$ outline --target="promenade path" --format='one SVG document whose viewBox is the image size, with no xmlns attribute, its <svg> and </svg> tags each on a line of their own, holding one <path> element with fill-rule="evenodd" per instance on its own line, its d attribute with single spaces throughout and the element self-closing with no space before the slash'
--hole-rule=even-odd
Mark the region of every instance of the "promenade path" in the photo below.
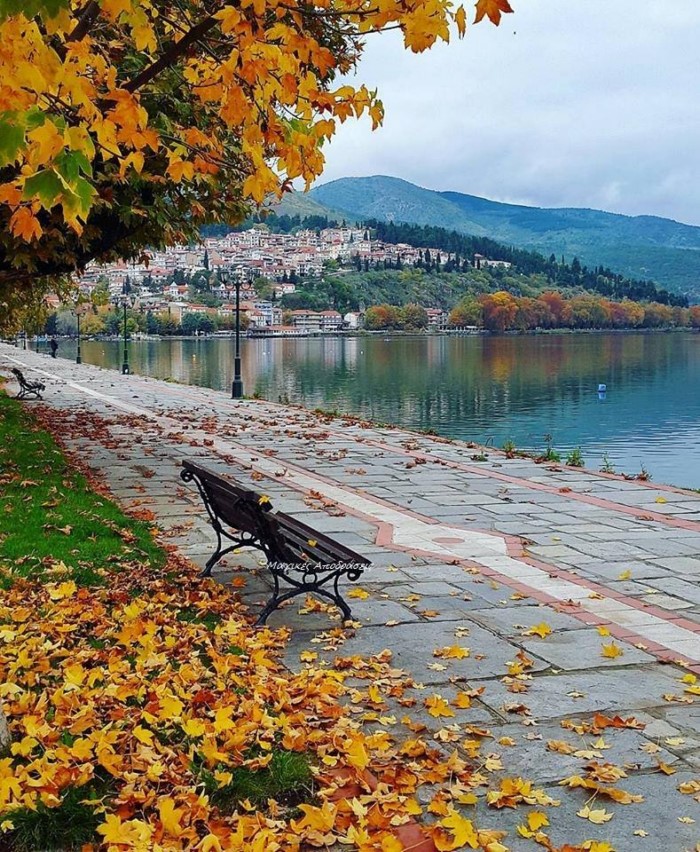
<svg viewBox="0 0 700 852">
<path fill-rule="evenodd" d="M 337 615 L 321 605 L 301 614 L 299 600 L 271 616 L 269 624 L 292 628 L 286 663 L 297 669 L 315 654 L 315 665 L 330 665 L 338 654 L 371 656 L 389 649 L 392 663 L 416 680 L 410 726 L 404 722 L 407 701 L 351 708 L 369 725 L 386 729 L 396 740 L 413 737 L 417 722 L 435 747 L 475 749 L 491 790 L 504 778 L 525 777 L 562 804 L 547 809 L 551 843 L 609 842 L 593 850 L 696 850 L 700 830 L 700 495 L 667 487 L 489 452 L 482 462 L 479 448 L 397 429 L 372 427 L 355 420 L 320 416 L 301 408 L 253 400 L 235 401 L 218 392 L 80 365 L 0 344 L 0 375 L 16 366 L 47 384 L 44 404 L 52 410 L 66 446 L 94 470 L 128 509 L 153 512 L 169 541 L 200 565 L 212 553 L 214 538 L 194 490 L 178 480 L 182 458 L 197 458 L 270 496 L 272 504 L 366 555 L 374 564 L 354 589 L 346 587 L 358 626 L 342 635 Z M 588 803 L 615 815 L 600 826 L 576 815 L 591 796 L 591 790 L 567 789 L 557 783 L 572 775 L 609 777 L 590 763 L 621 766 L 627 775 L 614 783 L 645 800 L 625 806 L 598 795 Z M 256 554 L 231 555 L 215 576 L 238 585 L 254 616 L 268 591 Z M 524 821 L 522 810 L 488 808 L 482 797 L 463 811 L 481 827 L 507 828 L 509 850 L 541 849 L 515 832 Z M 635 719 L 641 727 L 589 726 L 595 713 Z M 436 694 L 450 702 L 453 716 L 435 717 L 423 701 Z M 434 650 L 456 646 L 470 649 L 466 657 L 435 656 Z M 457 692 L 471 696 L 460 709 Z"/>
</svg>

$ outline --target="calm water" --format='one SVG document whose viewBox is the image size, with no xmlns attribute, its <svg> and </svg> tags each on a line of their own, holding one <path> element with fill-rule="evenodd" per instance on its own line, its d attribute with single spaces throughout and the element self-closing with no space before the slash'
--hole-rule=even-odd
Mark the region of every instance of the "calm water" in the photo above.
<svg viewBox="0 0 700 852">
<path fill-rule="evenodd" d="M 435 430 L 444 435 L 500 446 L 509 439 L 519 448 L 542 449 L 545 434 L 551 434 L 555 448 L 564 451 L 580 445 L 587 467 L 598 468 L 605 452 L 618 472 L 638 473 L 643 465 L 657 482 L 700 488 L 700 336 L 691 333 L 657 334 L 592 334 L 503 337 L 427 337 L 243 340 L 242 349 L 245 394 L 360 414 L 379 421 Z M 132 372 L 230 391 L 233 367 L 233 341 L 228 339 L 134 341 L 129 345 Z M 84 342 L 83 360 L 119 370 L 121 359 L 119 342 Z M 74 357 L 75 346 L 61 340 L 59 356 Z M 598 383 L 606 383 L 608 390 L 604 400 L 597 393 Z"/>
</svg>

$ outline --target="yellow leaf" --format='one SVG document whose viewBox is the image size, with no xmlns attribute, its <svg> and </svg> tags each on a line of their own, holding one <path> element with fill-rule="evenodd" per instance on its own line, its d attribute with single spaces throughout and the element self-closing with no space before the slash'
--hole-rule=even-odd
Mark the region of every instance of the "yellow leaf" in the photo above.
<svg viewBox="0 0 700 852">
<path fill-rule="evenodd" d="M 471 707 L 471 697 L 466 693 L 462 691 L 458 691 L 456 696 L 452 703 L 456 707 L 462 709 L 466 709 Z"/>
<path fill-rule="evenodd" d="M 623 655 L 624 653 L 623 649 L 618 646 L 613 642 L 607 645 L 602 645 L 601 650 L 601 656 L 608 658 L 616 658 Z"/>
<path fill-rule="evenodd" d="M 201 841 L 197 848 L 198 852 L 223 852 L 223 848 L 219 839 L 212 833 L 208 833 Z"/>
<path fill-rule="evenodd" d="M 450 708 L 448 701 L 438 694 L 433 694 L 433 695 L 425 699 L 424 704 L 428 709 L 428 714 L 436 718 L 439 717 L 454 717 L 455 715 L 454 711 Z"/>
<path fill-rule="evenodd" d="M 551 627 L 545 622 L 540 623 L 524 631 L 522 635 L 528 636 L 531 635 L 536 635 L 543 639 L 552 633 Z"/>
<path fill-rule="evenodd" d="M 627 580 L 631 578 L 632 576 L 632 571 L 629 569 L 627 569 L 623 571 L 618 575 L 618 580 Z"/>
<path fill-rule="evenodd" d="M 577 812 L 577 816 L 588 820 L 594 824 L 601 825 L 609 821 L 613 818 L 614 814 L 608 813 L 603 809 L 592 809 L 587 805 Z"/>
<path fill-rule="evenodd" d="M 638 829 L 633 832 L 633 835 L 636 836 L 643 837 L 647 837 L 649 833 L 642 829 Z"/>
<path fill-rule="evenodd" d="M 434 650 L 433 656 L 438 657 L 459 659 L 463 659 L 470 656 L 470 649 L 461 647 L 456 645 L 454 646 L 448 646 Z"/>
<path fill-rule="evenodd" d="M 168 797 L 164 797 L 158 801 L 158 809 L 162 826 L 165 832 L 174 837 L 180 837 L 183 831 L 180 821 L 185 812 L 185 808 L 176 808 L 174 799 Z"/>
<path fill-rule="evenodd" d="M 300 804 L 297 809 L 302 811 L 303 815 L 302 819 L 297 821 L 291 820 L 291 826 L 295 833 L 299 834 L 307 830 L 318 832 L 324 834 L 331 830 L 335 824 L 336 812 L 337 809 L 335 805 L 329 802 L 324 802 L 321 808 L 308 804 Z"/>
<path fill-rule="evenodd" d="M 667 503 L 667 499 L 662 496 L 658 496 L 655 500 L 655 502 L 659 504 L 663 504 Z"/>
<path fill-rule="evenodd" d="M 159 700 L 160 707 L 159 718 L 161 720 L 165 720 L 176 719 L 180 717 L 184 708 L 183 703 L 177 699 L 171 696 L 166 696 Z"/>
<path fill-rule="evenodd" d="M 683 817 L 678 817 L 678 821 L 684 824 L 692 824 L 696 823 L 694 819 L 687 816 L 681 816 Z"/>
<path fill-rule="evenodd" d="M 356 736 L 345 750 L 345 754 L 349 763 L 359 769 L 364 770 L 369 763 L 369 757 L 362 736 Z"/>
<path fill-rule="evenodd" d="M 153 743 L 154 735 L 152 732 L 140 726 L 136 726 L 133 730 L 133 734 L 136 739 L 145 744 L 150 746 Z"/>
<path fill-rule="evenodd" d="M 200 737 L 205 733 L 206 727 L 200 720 L 192 718 L 188 720 L 182 725 L 182 729 L 187 736 L 192 737 Z"/>
<path fill-rule="evenodd" d="M 47 588 L 51 600 L 55 601 L 70 597 L 72 597 L 77 591 L 77 587 L 74 581 L 68 581 L 58 585 L 52 584 L 47 584 L 46 588 Z"/>
<path fill-rule="evenodd" d="M 610 632 L 608 628 L 604 626 L 601 625 L 596 628 L 600 636 L 609 636 Z"/>
<path fill-rule="evenodd" d="M 307 650 L 305 650 L 300 653 L 299 657 L 301 662 L 314 662 L 318 657 L 318 653 Z"/>
<path fill-rule="evenodd" d="M 445 818 L 440 821 L 440 826 L 448 830 L 452 835 L 450 845 L 435 845 L 441 850 L 457 850 L 469 845 L 469 848 L 476 849 L 479 845 L 479 838 L 471 820 L 461 816 L 458 812 L 451 808 L 449 814 Z"/>
<path fill-rule="evenodd" d="M 454 14 L 454 19 L 457 26 L 458 32 L 460 37 L 464 36 L 466 32 L 466 13 L 463 6 L 460 6 Z"/>
<path fill-rule="evenodd" d="M 527 820 L 528 826 L 532 831 L 536 831 L 545 826 L 549 825 L 549 821 L 545 813 L 536 811 L 528 813 Z"/>
<path fill-rule="evenodd" d="M 358 587 L 353 589 L 348 593 L 348 597 L 360 599 L 366 599 L 370 597 L 370 593 L 363 589 Z"/>
</svg>

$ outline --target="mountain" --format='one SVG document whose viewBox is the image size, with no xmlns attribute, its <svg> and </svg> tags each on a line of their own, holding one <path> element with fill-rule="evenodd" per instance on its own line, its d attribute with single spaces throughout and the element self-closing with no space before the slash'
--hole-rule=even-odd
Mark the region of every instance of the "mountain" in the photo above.
<svg viewBox="0 0 700 852">
<path fill-rule="evenodd" d="M 281 201 L 271 207 L 278 216 L 287 215 L 291 217 L 297 216 L 301 219 L 317 216 L 339 221 L 355 219 L 349 213 L 332 209 L 312 197 L 310 193 L 306 193 L 294 191 L 284 195 Z"/>
<path fill-rule="evenodd" d="M 431 191 L 394 177 L 374 176 L 359 178 L 343 178 L 313 188 L 306 198 L 316 203 L 315 212 L 334 210 L 333 218 L 370 219 L 432 225 L 478 236 L 486 236 L 500 242 L 565 258 L 570 262 L 574 256 L 589 266 L 603 265 L 627 276 L 639 279 L 651 279 L 672 291 L 700 297 L 700 228 L 653 216 L 627 216 L 589 209 L 569 208 L 541 208 L 502 203 L 462 193 Z"/>
</svg>

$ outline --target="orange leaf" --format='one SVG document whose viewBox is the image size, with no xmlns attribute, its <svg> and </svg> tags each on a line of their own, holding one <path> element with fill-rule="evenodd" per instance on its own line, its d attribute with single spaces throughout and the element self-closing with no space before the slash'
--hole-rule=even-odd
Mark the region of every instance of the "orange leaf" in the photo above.
<svg viewBox="0 0 700 852">
<path fill-rule="evenodd" d="M 509 4 L 508 0 L 477 0 L 476 7 L 476 12 L 475 23 L 479 23 L 485 16 L 489 18 L 493 24 L 498 26 L 500 23 L 502 13 L 512 13 L 513 10 Z"/>
<path fill-rule="evenodd" d="M 38 220 L 32 213 L 28 207 L 20 207 L 15 211 L 10 220 L 10 229 L 12 233 L 28 242 L 41 237 L 43 230 Z"/>
</svg>

